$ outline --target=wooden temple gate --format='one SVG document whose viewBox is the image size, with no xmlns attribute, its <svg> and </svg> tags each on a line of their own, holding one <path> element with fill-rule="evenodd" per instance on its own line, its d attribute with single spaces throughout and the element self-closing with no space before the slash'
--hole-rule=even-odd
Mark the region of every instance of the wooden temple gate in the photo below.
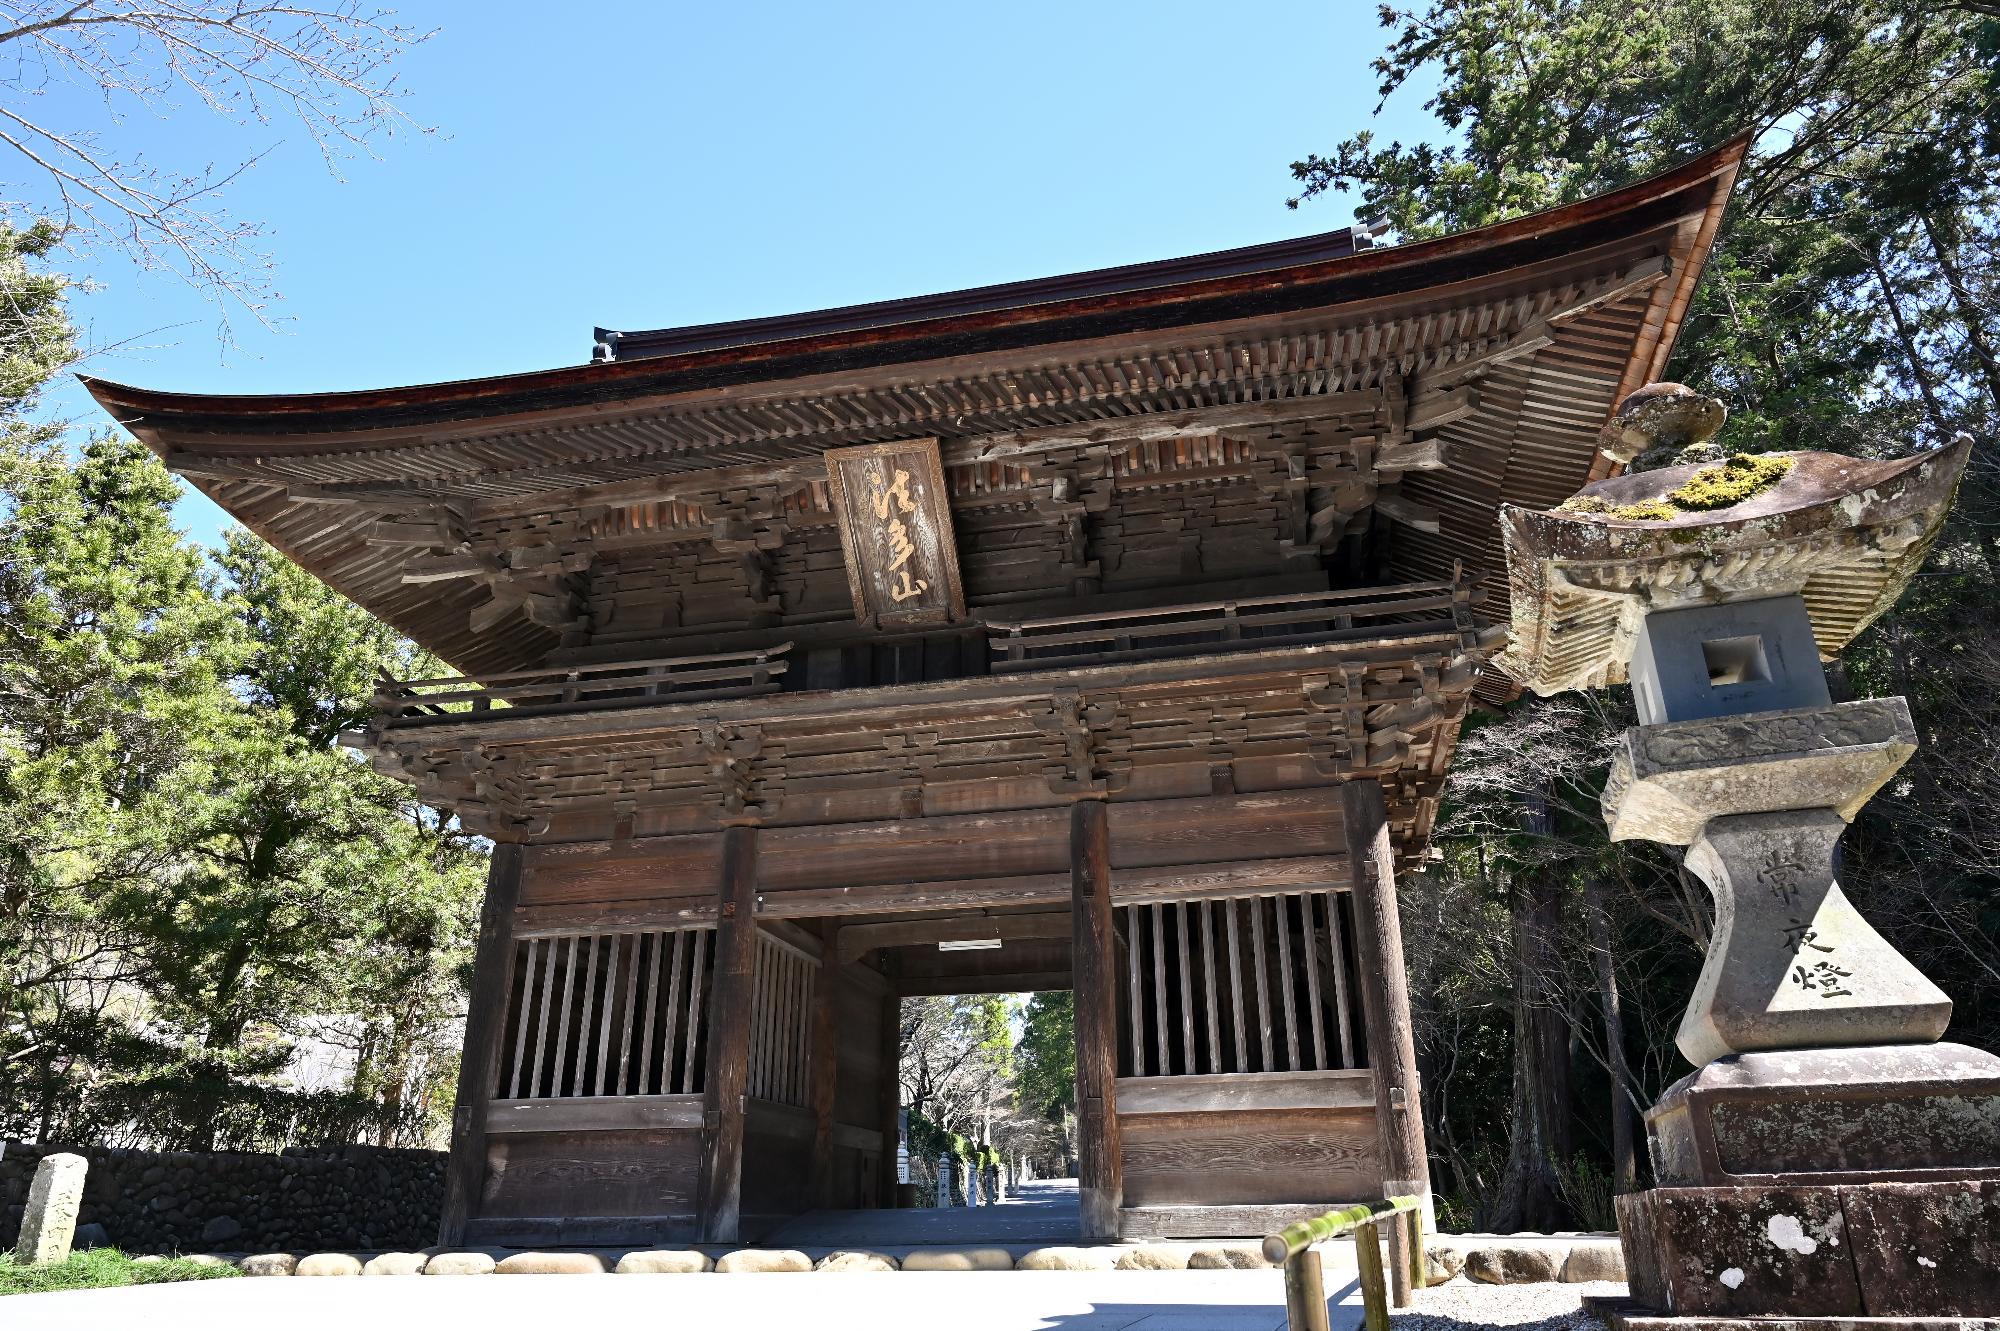
<svg viewBox="0 0 2000 1331">
<path fill-rule="evenodd" d="M 382 682 L 373 724 L 347 742 L 495 843 L 466 1033 L 442 1241 L 557 1244 L 748 1240 L 804 1210 L 890 1205 L 896 1159 L 898 1003 L 909 995 L 1074 990 L 1084 1237 L 1261 1234 L 1335 1204 L 1428 1188 L 1394 882 L 1422 859 L 1456 734 L 1506 619 L 1496 516 L 1501 503 L 1551 505 L 1606 468 L 1595 433 L 1619 395 L 1659 374 L 1726 199 L 1741 143 L 1601 198 L 1454 238 L 1373 250 L 1347 232 L 1199 258 L 795 317 L 599 338 L 595 364 L 467 384 L 282 398 L 187 397 L 92 382 L 97 398 L 174 468 L 294 559 L 464 672 L 462 678 Z"/>
</svg>

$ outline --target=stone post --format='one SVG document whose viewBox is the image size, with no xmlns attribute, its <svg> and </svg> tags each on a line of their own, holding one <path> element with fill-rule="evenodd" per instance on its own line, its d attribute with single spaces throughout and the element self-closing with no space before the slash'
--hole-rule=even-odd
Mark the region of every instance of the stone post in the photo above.
<svg viewBox="0 0 2000 1331">
<path fill-rule="evenodd" d="M 26 1265 L 58 1264 L 68 1257 L 80 1211 L 88 1163 L 84 1156 L 70 1153 L 54 1153 L 41 1159 L 33 1179 L 15 1250 L 16 1261 Z"/>
</svg>

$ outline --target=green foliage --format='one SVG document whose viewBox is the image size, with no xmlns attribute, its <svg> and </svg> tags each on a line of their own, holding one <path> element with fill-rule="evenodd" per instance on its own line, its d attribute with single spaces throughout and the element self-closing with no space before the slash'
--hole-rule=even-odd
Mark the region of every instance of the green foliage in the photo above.
<svg viewBox="0 0 2000 1331">
<path fill-rule="evenodd" d="M 0 417 L 11 417 L 32 404 L 47 381 L 76 358 L 75 336 L 64 303 L 70 280 L 40 265 L 63 238 L 62 229 L 43 219 L 22 230 L 0 220 L 0 291 L 6 298 L 0 305 Z"/>
<path fill-rule="evenodd" d="M 0 1255 L 0 1295 L 49 1292 L 237 1277 L 242 1274 L 232 1266 L 177 1258 L 142 1262 L 110 1247 L 74 1252 L 64 1262 L 41 1265 L 23 1265 L 10 1256 Z"/>
<path fill-rule="evenodd" d="M 483 858 L 473 839 L 334 743 L 336 734 L 363 721 L 377 671 L 431 665 L 385 627 L 242 530 L 213 556 L 186 543 L 171 523 L 178 484 L 142 446 L 124 436 L 93 436 L 72 457 L 55 431 L 0 417 L 0 882 L 0 1131 L 85 1143 L 123 1135 L 170 1147 L 252 1147 L 371 1138 L 414 1145 L 434 1136 L 447 1104 Z M 48 233 L 0 238 L 0 279 L 20 288 L 0 311 L 0 352 L 17 348 L 0 410 L 32 399 L 35 367 L 45 373 L 68 356 L 59 280 L 23 283 L 24 259 L 46 251 Z M 346 1089 L 304 1091 L 288 1076 L 302 1035 L 347 1051 L 356 1069 Z"/>
<path fill-rule="evenodd" d="M 1053 1122 L 1075 1110 L 1075 1045 L 1074 994 L 1070 991 L 1036 992 L 1024 1008 L 1021 1034 L 1014 1048 L 1016 1094 L 1025 1110 Z"/>
</svg>

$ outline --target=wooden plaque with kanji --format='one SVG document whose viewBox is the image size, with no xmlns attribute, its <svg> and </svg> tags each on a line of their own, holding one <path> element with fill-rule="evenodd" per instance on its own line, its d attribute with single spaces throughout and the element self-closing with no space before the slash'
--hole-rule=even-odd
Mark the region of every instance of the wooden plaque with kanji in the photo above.
<svg viewBox="0 0 2000 1331">
<path fill-rule="evenodd" d="M 965 612 L 945 477 L 936 438 L 826 450 L 825 456 L 831 501 L 837 518 L 856 617 L 865 623 L 894 628 L 948 623 L 963 619 Z"/>
</svg>

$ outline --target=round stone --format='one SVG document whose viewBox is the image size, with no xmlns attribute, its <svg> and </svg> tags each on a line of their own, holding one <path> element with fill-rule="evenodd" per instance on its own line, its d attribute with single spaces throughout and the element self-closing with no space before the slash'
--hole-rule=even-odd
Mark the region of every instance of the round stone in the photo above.
<svg viewBox="0 0 2000 1331">
<path fill-rule="evenodd" d="M 902 1271 L 1006 1271 L 1014 1269 L 1014 1259 L 1005 1248 L 924 1248 L 913 1250 L 902 1259 Z"/>
<path fill-rule="evenodd" d="M 436 1276 L 485 1275 L 494 1273 L 496 1269 L 495 1259 L 486 1253 L 476 1252 L 440 1253 L 428 1259 L 423 1268 L 423 1274 Z"/>
<path fill-rule="evenodd" d="M 1609 1282 L 1623 1282 L 1627 1279 L 1621 1246 L 1617 1243 L 1585 1240 L 1573 1245 L 1561 1268 L 1561 1279 L 1566 1283 Z"/>
<path fill-rule="evenodd" d="M 819 1271 L 838 1272 L 870 1272 L 895 1271 L 900 1268 L 895 1258 L 879 1253 L 859 1250 L 834 1252 L 816 1262 L 814 1269 Z"/>
<path fill-rule="evenodd" d="M 1147 1244 L 1127 1249 L 1119 1253 L 1115 1263 L 1115 1270 L 1182 1270 L 1188 1268 L 1191 1253 L 1189 1248 L 1157 1244 Z"/>
<path fill-rule="evenodd" d="M 1078 1247 L 1047 1247 L 1033 1250 L 1023 1255 L 1016 1264 L 1016 1269 L 1026 1271 L 1105 1271 L 1114 1269 L 1115 1255 L 1111 1249 Z"/>
<path fill-rule="evenodd" d="M 1465 1271 L 1475 1280 L 1492 1284 L 1524 1284 L 1556 1281 L 1563 1254 L 1559 1249 L 1524 1245 L 1491 1245 L 1472 1249 L 1466 1256 Z"/>
<path fill-rule="evenodd" d="M 298 1258 L 286 1253 L 266 1253 L 246 1256 L 237 1263 L 238 1269 L 246 1276 L 265 1277 L 292 1276 L 298 1265 Z"/>
<path fill-rule="evenodd" d="M 1425 1251 L 1427 1281 L 1432 1284 L 1442 1283 L 1457 1277 L 1465 1267 L 1466 1260 L 1464 1252 L 1458 1248 L 1444 1245 L 1429 1245 Z"/>
<path fill-rule="evenodd" d="M 814 1263 L 804 1253 L 793 1250 L 775 1250 L 745 1249 L 728 1253 L 716 1261 L 714 1270 L 724 1273 L 756 1273 L 811 1272 Z"/>
<path fill-rule="evenodd" d="M 602 1258 L 590 1253 L 558 1252 L 523 1252 L 511 1254 L 497 1263 L 494 1270 L 499 1274 L 605 1274 L 607 1269 Z"/>
<path fill-rule="evenodd" d="M 616 1264 L 615 1274 L 672 1274 L 705 1272 L 711 1270 L 714 1264 L 706 1254 L 692 1250 L 651 1250 L 625 1253 Z"/>
<path fill-rule="evenodd" d="M 1186 1268 L 1200 1270 L 1251 1269 L 1267 1269 L 1273 1265 L 1265 1257 L 1259 1244 L 1225 1244 L 1199 1247 L 1189 1255 Z"/>
<path fill-rule="evenodd" d="M 376 1255 L 365 1263 L 362 1273 L 367 1276 L 414 1276 L 422 1273 L 426 1263 L 426 1255 L 422 1253 L 398 1252 L 389 1252 Z"/>
<path fill-rule="evenodd" d="M 359 1276 L 363 1269 L 363 1263 L 351 1254 L 341 1253 L 315 1253 L 300 1259 L 294 1273 L 299 1276 Z"/>
</svg>

